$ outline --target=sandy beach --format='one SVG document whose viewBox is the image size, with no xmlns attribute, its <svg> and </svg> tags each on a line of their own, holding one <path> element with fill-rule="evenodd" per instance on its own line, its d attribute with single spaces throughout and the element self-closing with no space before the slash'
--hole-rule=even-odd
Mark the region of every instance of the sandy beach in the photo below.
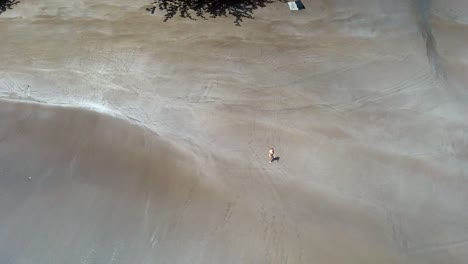
<svg viewBox="0 0 468 264">
<path fill-rule="evenodd" d="M 152 1 L 96 0 L 24 0 L 0 15 L 0 263 L 37 264 L 154 263 L 349 264 L 441 264 L 466 264 L 468 257 L 468 34 L 468 3 L 461 0 L 412 1 L 408 0 L 304 0 L 305 10 L 291 12 L 286 3 L 274 2 L 254 10 L 254 19 L 245 19 L 237 27 L 232 16 L 192 20 L 176 16 L 165 23 L 163 12 L 146 12 Z M 268 148 L 273 147 L 280 160 L 268 163 Z"/>
</svg>

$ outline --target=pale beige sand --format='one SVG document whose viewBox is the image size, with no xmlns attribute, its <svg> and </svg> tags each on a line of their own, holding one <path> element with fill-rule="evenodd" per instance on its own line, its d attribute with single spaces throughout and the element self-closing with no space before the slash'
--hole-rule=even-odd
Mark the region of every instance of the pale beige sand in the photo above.
<svg viewBox="0 0 468 264">
<path fill-rule="evenodd" d="M 167 24 L 143 11 L 148 1 L 100 0 L 63 1 L 55 0 L 26 1 L 0 16 L 0 97 L 7 100 L 0 101 L 0 263 L 331 263 L 461 263 L 468 259 L 468 159 L 467 27 L 463 19 L 468 9 L 464 1 L 434 1 L 428 10 L 429 23 L 421 23 L 418 1 L 356 0 L 304 1 L 307 9 L 293 14 L 283 3 L 268 5 L 240 27 L 233 26 L 233 18 L 199 21 L 175 19 Z M 268 147 L 274 147 L 281 161 L 268 164 Z"/>
</svg>

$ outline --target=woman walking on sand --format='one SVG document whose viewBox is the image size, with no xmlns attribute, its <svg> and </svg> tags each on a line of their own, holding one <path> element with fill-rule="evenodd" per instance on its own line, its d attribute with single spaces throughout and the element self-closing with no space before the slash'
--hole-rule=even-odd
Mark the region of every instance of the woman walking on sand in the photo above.
<svg viewBox="0 0 468 264">
<path fill-rule="evenodd" d="M 269 150 L 269 163 L 272 163 L 275 159 L 276 158 L 275 155 L 274 149 L 271 147 Z"/>
</svg>

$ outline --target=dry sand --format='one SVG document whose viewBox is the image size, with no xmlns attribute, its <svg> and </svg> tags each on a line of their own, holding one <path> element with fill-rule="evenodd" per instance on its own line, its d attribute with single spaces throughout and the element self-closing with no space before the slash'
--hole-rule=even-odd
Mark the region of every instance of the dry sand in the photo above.
<svg viewBox="0 0 468 264">
<path fill-rule="evenodd" d="M 241 27 L 234 26 L 232 17 L 195 21 L 178 18 L 164 24 L 159 13 L 151 17 L 144 10 L 149 1 L 105 0 L 25 0 L 0 16 L 0 263 L 253 263 L 384 264 L 388 263 L 465 264 L 468 258 L 468 73 L 468 4 L 461 0 L 434 0 L 426 6 L 424 1 L 353 0 L 304 0 L 307 10 L 291 13 L 285 4 L 275 3 L 257 11 L 255 20 L 245 20 Z M 274 147 L 280 161 L 268 164 L 268 147 Z"/>
</svg>

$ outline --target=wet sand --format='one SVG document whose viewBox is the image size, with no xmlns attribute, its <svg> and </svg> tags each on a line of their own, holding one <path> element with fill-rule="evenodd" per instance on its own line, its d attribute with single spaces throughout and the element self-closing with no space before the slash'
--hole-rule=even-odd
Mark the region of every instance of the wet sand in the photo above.
<svg viewBox="0 0 468 264">
<path fill-rule="evenodd" d="M 164 24 L 159 13 L 152 17 L 143 10 L 148 1 L 65 1 L 44 0 L 22 3 L 0 16 L 0 171 L 0 263 L 422 263 L 465 263 L 468 258 L 468 181 L 467 64 L 466 39 L 468 6 L 459 0 L 434 1 L 424 12 L 424 1 L 303 1 L 307 9 L 293 14 L 281 2 L 256 11 L 256 20 L 245 20 L 241 27 L 234 26 L 232 17 L 193 21 L 176 18 Z M 280 161 L 268 164 L 268 148 L 274 147 Z"/>
</svg>

